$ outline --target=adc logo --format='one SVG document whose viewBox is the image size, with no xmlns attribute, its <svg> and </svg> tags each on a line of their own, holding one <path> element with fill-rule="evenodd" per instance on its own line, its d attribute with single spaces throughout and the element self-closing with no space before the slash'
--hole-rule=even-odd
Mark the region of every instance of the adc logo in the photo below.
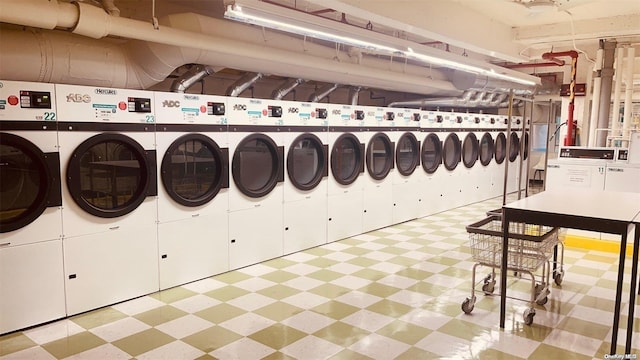
<svg viewBox="0 0 640 360">
<path fill-rule="evenodd" d="M 176 107 L 180 107 L 180 101 L 174 100 L 164 100 L 162 103 L 163 107 L 168 107 L 172 108 Z"/>
<path fill-rule="evenodd" d="M 341 115 L 341 110 L 339 109 L 334 109 L 333 111 L 332 109 L 332 114 L 335 115 Z"/>
<path fill-rule="evenodd" d="M 288 113 L 298 114 L 299 113 L 299 109 L 295 107 L 291 107 L 289 108 L 288 109 Z"/>
<path fill-rule="evenodd" d="M 240 111 L 245 111 L 247 110 L 247 106 L 244 104 L 234 104 L 233 109 L 233 110 Z"/>
<path fill-rule="evenodd" d="M 76 93 L 74 94 L 72 93 L 67 95 L 66 100 L 67 98 L 67 102 L 80 103 L 87 103 L 91 102 L 91 97 L 87 94 L 80 94 Z"/>
</svg>

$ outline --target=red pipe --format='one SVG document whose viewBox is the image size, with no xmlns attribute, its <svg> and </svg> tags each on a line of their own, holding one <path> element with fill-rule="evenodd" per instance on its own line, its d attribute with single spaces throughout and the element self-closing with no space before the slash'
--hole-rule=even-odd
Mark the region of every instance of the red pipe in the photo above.
<svg viewBox="0 0 640 360">
<path fill-rule="evenodd" d="M 577 59 L 579 55 L 577 51 L 571 50 L 572 51 L 556 52 L 548 52 L 541 55 L 543 59 L 555 62 L 563 61 L 555 57 L 568 56 L 572 58 L 571 67 L 570 99 L 568 110 L 567 130 L 567 134 L 564 141 L 564 145 L 569 146 L 575 145 L 576 134 L 575 133 L 573 120 L 574 110 L 575 90 L 577 67 Z"/>
<path fill-rule="evenodd" d="M 563 60 L 558 60 L 562 62 L 562 65 L 555 62 L 530 63 L 521 63 L 517 64 L 505 65 L 503 67 L 514 69 L 515 68 L 529 68 L 542 67 L 557 66 L 561 66 L 565 65 Z"/>
</svg>

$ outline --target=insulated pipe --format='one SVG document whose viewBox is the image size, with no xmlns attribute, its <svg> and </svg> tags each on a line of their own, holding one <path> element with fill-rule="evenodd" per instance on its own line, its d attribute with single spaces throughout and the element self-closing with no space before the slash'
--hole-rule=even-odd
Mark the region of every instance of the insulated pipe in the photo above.
<svg viewBox="0 0 640 360">
<path fill-rule="evenodd" d="M 619 112 L 620 108 L 620 102 L 622 86 L 622 76 L 624 72 L 623 68 L 624 60 L 624 55 L 625 49 L 622 47 L 618 47 L 616 56 L 615 65 L 615 72 L 614 93 L 613 108 L 611 120 L 611 136 L 619 136 L 620 120 L 620 116 Z"/>
<path fill-rule="evenodd" d="M 565 64 L 564 60 L 556 59 L 557 61 L 537 63 L 522 63 L 518 64 L 504 65 L 504 67 L 512 69 L 521 68 L 534 68 L 541 67 L 560 66 L 564 66 Z"/>
<path fill-rule="evenodd" d="M 349 94 L 350 104 L 354 106 L 358 105 L 359 101 L 359 94 L 362 89 L 360 86 L 350 87 Z"/>
<path fill-rule="evenodd" d="M 305 81 L 304 79 L 298 78 L 289 79 L 284 82 L 275 89 L 272 93 L 272 99 L 277 100 L 281 100 L 288 94 Z"/>
<path fill-rule="evenodd" d="M 214 67 L 209 66 L 198 66 L 189 71 L 188 71 L 179 78 L 172 83 L 170 91 L 180 93 L 184 93 L 188 89 L 194 84 L 199 81 L 208 76 L 215 73 Z"/>
<path fill-rule="evenodd" d="M 21 69 L 25 60 L 6 61 L 14 55 L 4 50 L 14 40 L 4 36 L 0 44 L 0 77 L 9 80 L 42 81 L 44 67 L 48 82 L 70 83 L 70 76 L 76 84 L 133 88 L 147 88 L 163 80 L 179 66 L 190 63 L 206 64 L 232 67 L 241 70 L 291 77 L 303 76 L 307 79 L 326 82 L 347 83 L 393 91 L 413 92 L 426 95 L 450 96 L 462 93 L 449 82 L 437 79 L 441 72 L 435 71 L 436 79 L 424 77 L 425 67 L 396 63 L 389 65 L 388 61 L 366 56 L 361 64 L 335 60 L 335 50 L 278 33 L 193 14 L 172 15 L 161 20 L 159 29 L 155 29 L 151 23 L 107 15 L 102 9 L 82 3 L 77 5 L 46 0 L 5 0 L 0 3 L 0 22 L 51 29 L 56 28 L 73 28 L 76 33 L 96 38 L 111 36 L 140 40 L 124 44 L 122 49 L 110 49 L 119 52 L 108 57 L 93 55 L 103 52 L 101 42 L 96 42 L 94 46 L 81 46 L 71 49 L 70 44 L 42 43 L 40 36 L 49 37 L 50 33 L 42 32 L 22 46 L 30 49 L 21 51 L 41 64 L 27 69 Z M 91 71 L 83 69 L 83 76 L 77 76 L 75 62 L 93 63 Z M 67 53 L 53 59 L 42 55 L 53 50 L 54 54 L 73 51 L 73 58 Z M 16 77 L 15 71 L 20 71 L 23 77 Z M 268 44 L 263 41 L 265 34 L 269 39 Z M 127 59 L 116 63 L 111 60 Z M 295 51 L 299 47 L 307 52 Z M 81 37 L 74 42 L 82 42 Z M 275 43 L 283 46 L 278 48 Z"/>
<path fill-rule="evenodd" d="M 578 52 L 574 50 L 569 51 L 559 52 L 549 52 L 542 54 L 542 58 L 559 64 L 562 61 L 555 57 L 566 56 L 570 56 L 572 61 L 571 64 L 571 71 L 570 94 L 567 125 L 567 135 L 564 142 L 564 145 L 572 146 L 575 145 L 575 139 L 576 139 L 573 120 L 574 118 L 575 96 L 575 90 L 577 70 L 577 64 Z M 561 64 L 564 64 L 563 60 Z"/>
<path fill-rule="evenodd" d="M 589 130 L 588 147 L 595 147 L 596 141 L 596 129 L 598 125 L 598 118 L 600 102 L 601 82 L 601 71 L 603 59 L 603 43 L 600 41 L 600 46 L 597 51 L 596 60 L 594 66 L 594 72 L 593 89 L 591 99 L 591 109 L 589 125 Z"/>
<path fill-rule="evenodd" d="M 226 95 L 232 97 L 236 97 L 246 90 L 251 87 L 259 80 L 263 77 L 263 73 L 247 73 L 231 85 L 229 87 L 226 92 Z"/>
<path fill-rule="evenodd" d="M 632 45 L 628 48 L 627 59 L 627 65 L 625 77 L 626 88 L 625 97 L 624 119 L 623 126 L 623 138 L 628 140 L 630 136 L 630 129 L 632 121 L 631 117 L 633 92 L 633 80 L 635 57 L 635 49 Z M 627 146 L 630 144 L 626 143 L 622 146 Z"/>
<path fill-rule="evenodd" d="M 319 102 L 326 97 L 332 92 L 338 88 L 340 84 L 327 84 L 322 87 L 318 89 L 313 93 L 310 96 L 308 101 L 311 102 Z"/>
<path fill-rule="evenodd" d="M 601 72 L 601 88 L 599 101 L 600 103 L 598 117 L 598 123 L 595 129 L 604 129 L 609 127 L 609 118 L 611 103 L 612 84 L 614 72 L 613 67 L 615 56 L 615 50 L 617 43 L 614 41 L 606 41 L 600 40 L 603 41 L 602 47 L 603 49 L 603 64 Z M 606 146 L 606 140 L 607 136 L 606 132 L 596 133 L 596 139 L 595 146 L 600 147 Z"/>
</svg>

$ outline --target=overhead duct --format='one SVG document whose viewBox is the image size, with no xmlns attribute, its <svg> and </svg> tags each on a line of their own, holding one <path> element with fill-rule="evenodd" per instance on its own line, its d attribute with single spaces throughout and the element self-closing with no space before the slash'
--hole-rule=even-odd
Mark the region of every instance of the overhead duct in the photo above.
<svg viewBox="0 0 640 360">
<path fill-rule="evenodd" d="M 397 102 L 391 103 L 387 106 L 392 107 L 423 108 L 445 107 L 456 108 L 505 108 L 509 106 L 508 95 L 503 93 L 487 94 L 490 96 L 487 96 L 481 92 L 470 90 L 464 93 L 462 97 L 456 98 L 443 98 L 435 99 L 431 98 L 425 99 L 420 99 L 411 101 Z M 522 100 L 514 100 L 514 107 L 518 107 L 522 104 Z"/>
<path fill-rule="evenodd" d="M 191 63 L 221 66 L 247 71 L 326 82 L 348 84 L 394 91 L 408 92 L 432 96 L 457 96 L 462 92 L 445 79 L 444 73 L 419 66 L 390 61 L 370 56 L 363 56 L 360 62 L 350 58 L 346 51 L 328 47 L 279 33 L 195 14 L 183 14 L 171 15 L 160 20 L 160 27 L 156 30 L 151 23 L 108 15 L 103 9 L 84 3 L 72 4 L 46 0 L 5 0 L 0 3 L 0 22 L 49 29 L 71 29 L 80 36 L 60 36 L 58 31 L 24 31 L 1 28 L 0 55 L 0 78 L 12 80 L 54 82 L 86 85 L 131 88 L 147 88 L 161 82 L 179 66 Z M 108 36 L 140 41 L 87 40 L 84 36 L 99 39 Z M 17 50 L 22 56 L 16 56 L 13 50 Z M 25 62 L 33 66 L 24 66 Z"/>
<path fill-rule="evenodd" d="M 172 83 L 171 88 L 172 92 L 184 93 L 188 89 L 194 84 L 198 82 L 204 78 L 215 73 L 215 69 L 210 66 L 197 66 L 188 71 Z"/>
<path fill-rule="evenodd" d="M 302 84 L 306 80 L 299 78 L 292 79 L 288 79 L 272 92 L 272 99 L 277 100 L 281 100 L 298 86 Z"/>
<path fill-rule="evenodd" d="M 263 77 L 263 73 L 247 73 L 230 86 L 226 91 L 226 95 L 232 97 L 237 97 L 246 90 L 251 87 L 259 80 Z"/>
<path fill-rule="evenodd" d="M 529 86 L 517 84 L 492 78 L 485 75 L 476 74 L 455 70 L 454 70 L 450 78 L 452 83 L 457 89 L 464 90 L 473 90 L 493 92 L 508 92 L 513 89 L 515 95 L 531 95 L 535 93 L 536 88 Z"/>
<path fill-rule="evenodd" d="M 359 93 L 361 92 L 362 88 L 358 86 L 355 86 L 350 88 L 349 93 L 350 104 L 356 106 L 354 105 L 358 105 L 359 101 Z"/>
<path fill-rule="evenodd" d="M 340 84 L 327 84 L 317 90 L 312 94 L 311 94 L 309 98 L 309 102 L 320 102 L 332 92 L 338 88 Z"/>
</svg>

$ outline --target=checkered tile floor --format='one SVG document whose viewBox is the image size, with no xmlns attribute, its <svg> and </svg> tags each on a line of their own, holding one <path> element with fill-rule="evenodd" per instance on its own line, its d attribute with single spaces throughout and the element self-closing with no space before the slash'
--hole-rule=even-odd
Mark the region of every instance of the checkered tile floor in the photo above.
<svg viewBox="0 0 640 360">
<path fill-rule="evenodd" d="M 609 347 L 617 266 L 616 254 L 568 248 L 565 254 L 565 277 L 561 287 L 554 286 L 545 307 L 536 305 L 537 313 L 531 326 L 524 325 L 522 314 L 529 304 L 509 299 L 506 330 L 498 329 L 499 297 L 477 293 L 478 300 L 472 313 L 468 316 L 461 311 L 461 303 L 470 293 L 472 260 L 465 226 L 482 218 L 487 210 L 500 207 L 499 198 L 365 234 L 220 275 L 28 330 L 0 337 L 0 359 L 259 359 L 429 359 L 433 358 L 536 359 L 603 359 Z M 526 296 L 528 282 L 509 277 L 510 293 Z M 640 335 L 635 333 L 634 345 L 640 348 Z M 622 330 L 620 344 L 625 336 Z"/>
</svg>

